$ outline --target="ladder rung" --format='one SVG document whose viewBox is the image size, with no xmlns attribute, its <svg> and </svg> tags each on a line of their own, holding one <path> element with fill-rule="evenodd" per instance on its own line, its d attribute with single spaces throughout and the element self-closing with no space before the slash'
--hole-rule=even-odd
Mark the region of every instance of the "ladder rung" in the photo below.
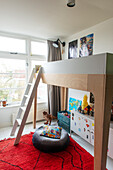
<svg viewBox="0 0 113 170">
<path fill-rule="evenodd" d="M 26 110 L 26 106 L 24 106 L 20 107 L 21 110 L 25 111 Z"/>
<path fill-rule="evenodd" d="M 16 119 L 16 120 L 18 123 L 18 125 L 21 125 L 22 120 L 20 119 Z"/>
<path fill-rule="evenodd" d="M 24 95 L 24 97 L 28 98 L 30 96 L 28 95 Z"/>
<path fill-rule="evenodd" d="M 32 86 L 33 83 L 28 83 L 29 86 Z"/>
</svg>

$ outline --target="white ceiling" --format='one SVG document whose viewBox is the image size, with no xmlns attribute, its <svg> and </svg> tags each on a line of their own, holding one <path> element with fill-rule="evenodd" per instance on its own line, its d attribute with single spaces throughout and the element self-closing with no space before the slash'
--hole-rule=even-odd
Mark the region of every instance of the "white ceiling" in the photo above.
<svg viewBox="0 0 113 170">
<path fill-rule="evenodd" d="M 10 32 L 15 33 L 33 36 L 46 39 L 50 39 L 59 37 L 61 38 L 69 36 L 75 33 L 90 27 L 108 19 L 112 17 L 113 17 L 113 0 L 76 0 L 76 6 L 72 8 L 70 8 L 66 6 L 67 0 L 0 0 L 0 31 Z"/>
</svg>

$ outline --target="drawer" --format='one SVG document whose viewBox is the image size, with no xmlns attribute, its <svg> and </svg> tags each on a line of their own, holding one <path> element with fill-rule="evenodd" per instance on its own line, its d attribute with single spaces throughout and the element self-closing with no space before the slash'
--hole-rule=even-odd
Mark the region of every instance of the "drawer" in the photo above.
<svg viewBox="0 0 113 170">
<path fill-rule="evenodd" d="M 83 130 L 82 126 L 83 124 L 83 118 L 75 113 L 73 112 L 72 111 L 71 118 L 71 130 L 75 132 L 77 135 L 82 136 Z"/>
<path fill-rule="evenodd" d="M 90 143 L 91 141 L 91 134 L 89 130 L 86 130 L 85 134 L 84 132 L 84 139 L 88 142 Z"/>
<path fill-rule="evenodd" d="M 94 131 L 94 120 L 91 120 L 90 123 L 90 130 L 93 131 Z"/>
</svg>

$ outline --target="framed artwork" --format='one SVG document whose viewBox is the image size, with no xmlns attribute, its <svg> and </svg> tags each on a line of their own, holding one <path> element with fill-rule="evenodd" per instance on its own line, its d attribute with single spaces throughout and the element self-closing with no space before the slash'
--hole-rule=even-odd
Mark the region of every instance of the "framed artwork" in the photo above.
<svg viewBox="0 0 113 170">
<path fill-rule="evenodd" d="M 80 105 L 81 107 L 82 101 L 80 100 L 76 100 L 78 99 L 72 98 L 70 96 L 69 101 L 69 111 L 73 110 L 73 109 L 77 110 Z"/>
<path fill-rule="evenodd" d="M 88 55 L 93 55 L 93 40 L 94 34 L 90 34 L 84 37 L 80 38 L 80 46 L 79 53 L 79 57 L 90 56 Z"/>
<path fill-rule="evenodd" d="M 71 59 L 79 57 L 78 56 L 78 49 L 77 51 L 78 47 L 78 40 L 73 40 L 75 41 L 69 42 L 68 55 L 68 59 Z"/>
</svg>

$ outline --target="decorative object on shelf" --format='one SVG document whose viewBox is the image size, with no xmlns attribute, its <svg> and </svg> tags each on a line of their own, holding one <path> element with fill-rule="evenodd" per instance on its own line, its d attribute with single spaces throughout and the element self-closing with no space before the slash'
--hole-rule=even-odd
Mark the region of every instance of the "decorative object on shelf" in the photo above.
<svg viewBox="0 0 113 170">
<path fill-rule="evenodd" d="M 4 100 L 6 99 L 2 100 L 2 106 L 5 107 L 6 107 L 6 100 Z"/>
<path fill-rule="evenodd" d="M 79 53 L 79 57 L 90 56 L 88 55 L 93 55 L 93 38 L 94 34 L 90 34 L 84 37 L 80 38 L 80 46 Z"/>
<path fill-rule="evenodd" d="M 90 92 L 90 103 L 93 103 L 94 105 L 94 97 L 93 93 Z"/>
<path fill-rule="evenodd" d="M 86 106 L 84 109 L 84 113 L 89 115 L 91 113 L 92 109 L 90 106 L 90 105 Z"/>
<path fill-rule="evenodd" d="M 81 104 L 78 108 L 78 112 L 82 113 L 81 112 Z"/>
<path fill-rule="evenodd" d="M 90 103 L 90 107 L 93 109 L 90 111 L 90 115 L 93 116 L 94 116 L 94 104 L 92 103 Z"/>
<path fill-rule="evenodd" d="M 78 47 L 78 40 L 73 40 L 75 41 L 69 42 L 68 55 L 68 59 L 71 59 L 79 57 L 78 56 L 78 49 L 77 51 Z"/>
<path fill-rule="evenodd" d="M 84 95 L 82 105 L 82 110 L 84 110 L 84 108 L 88 106 L 87 97 L 88 99 L 87 95 Z"/>
</svg>

